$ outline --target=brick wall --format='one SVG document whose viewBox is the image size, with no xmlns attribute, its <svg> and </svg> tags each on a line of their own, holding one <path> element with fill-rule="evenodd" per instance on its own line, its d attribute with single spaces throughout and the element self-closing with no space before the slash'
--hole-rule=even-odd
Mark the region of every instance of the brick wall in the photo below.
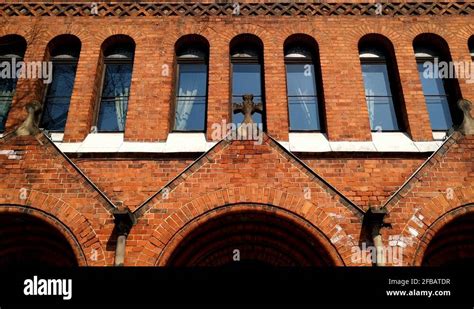
<svg viewBox="0 0 474 309">
<path fill-rule="evenodd" d="M 75 162 L 90 178 L 115 204 L 135 210 L 140 204 L 170 181 L 186 168 L 193 160 L 187 158 L 181 159 L 175 159 L 171 158 L 165 159 L 135 159 L 124 158 L 113 160 L 101 158 L 103 159 L 74 159 Z"/>
<path fill-rule="evenodd" d="M 92 126 L 97 106 L 101 75 L 101 45 L 108 38 L 116 34 L 126 34 L 136 42 L 136 50 L 125 134 L 126 141 L 165 141 L 170 128 L 170 119 L 173 114 L 174 45 L 179 38 L 187 34 L 200 34 L 209 41 L 210 46 L 207 136 L 211 136 L 210 128 L 212 124 L 230 118 L 229 107 L 230 96 L 229 83 L 230 78 L 229 43 L 232 38 L 241 33 L 250 33 L 259 37 L 264 45 L 265 95 L 268 133 L 279 140 L 288 140 L 288 115 L 283 54 L 283 43 L 291 34 L 304 33 L 314 37 L 319 47 L 327 133 L 330 140 L 370 140 L 370 131 L 361 70 L 358 54 L 358 40 L 367 34 L 376 33 L 383 35 L 393 44 L 404 97 L 403 115 L 407 122 L 407 131 L 415 141 L 431 140 L 431 129 L 417 71 L 412 44 L 413 39 L 420 33 L 435 33 L 447 41 L 454 61 L 470 61 L 468 42 L 474 31 L 469 17 L 457 16 L 431 18 L 427 17 L 408 18 L 366 17 L 353 17 L 347 16 L 310 18 L 264 17 L 170 17 L 166 19 L 142 18 L 88 17 L 73 18 L 49 17 L 42 19 L 23 17 L 11 18 L 3 22 L 0 35 L 17 34 L 24 36 L 28 42 L 25 61 L 44 60 L 47 43 L 60 34 L 71 33 L 83 42 L 65 135 L 65 141 L 82 141 Z M 23 116 L 22 106 L 32 98 L 41 100 L 43 93 L 40 83 L 29 80 L 19 80 L 18 89 L 6 128 L 14 127 Z M 474 96 L 474 84 L 460 80 L 460 86 L 463 97 L 472 100 Z"/>
<path fill-rule="evenodd" d="M 112 210 L 117 206 L 129 207 L 139 218 L 128 239 L 126 265 L 151 265 L 163 263 L 180 240 L 179 232 L 219 214 L 249 207 L 297 218 L 301 224 L 311 226 L 318 230 L 321 243 L 339 264 L 358 265 L 362 264 L 351 260 L 351 247 L 359 243 L 363 213 L 370 206 L 382 206 L 426 158 L 428 154 L 339 154 L 309 155 L 302 158 L 312 171 L 305 168 L 269 139 L 262 145 L 245 142 L 222 143 L 180 175 L 196 158 L 182 157 L 103 156 L 76 157 L 72 159 L 92 182 L 83 177 L 44 137 L 42 146 L 32 137 L 1 140 L 0 151 L 19 150 L 20 159 L 9 159 L 7 155 L 0 155 L 0 212 L 28 212 L 45 220 L 60 229 L 71 244 L 82 265 L 112 265 L 115 240 Z M 65 133 L 65 142 L 81 142 L 90 131 L 96 111 L 103 68 L 101 46 L 106 39 L 117 34 L 129 35 L 136 43 L 131 91 L 125 133 L 126 141 L 165 141 L 170 130 L 175 72 L 174 44 L 179 38 L 188 34 L 199 34 L 206 38 L 210 44 L 207 138 L 211 138 L 210 125 L 229 118 L 230 82 L 229 42 L 238 34 L 251 33 L 260 38 L 264 46 L 265 91 L 268 134 L 280 141 L 288 141 L 288 119 L 283 51 L 284 41 L 293 34 L 302 33 L 312 36 L 318 44 L 320 58 L 327 134 L 331 141 L 369 141 L 371 137 L 358 51 L 358 40 L 367 34 L 377 33 L 386 37 L 393 45 L 403 91 L 408 134 L 416 141 L 432 140 L 428 115 L 415 62 L 412 41 L 420 33 L 434 33 L 447 40 L 453 61 L 469 61 L 468 40 L 474 33 L 472 16 L 445 16 L 389 17 L 359 16 L 277 17 L 225 16 L 156 18 L 152 17 L 6 17 L 0 16 L 0 35 L 17 34 L 25 37 L 28 43 L 24 61 L 47 60 L 47 45 L 56 36 L 67 33 L 79 37 L 82 45 Z M 390 203 L 387 207 L 391 212 L 388 218 L 394 228 L 384 230 L 384 242 L 388 243 L 391 235 L 410 235 L 411 218 L 418 207 L 427 219 L 406 255 L 405 265 L 418 264 L 426 241 L 437 228 L 437 219 L 451 216 L 450 211 L 472 203 L 472 136 L 455 140 L 446 156 L 438 160 L 410 191 Z M 42 100 L 44 88 L 40 81 L 20 80 L 7 123 L 7 131 L 18 125 L 25 117 L 24 106 L 32 99 Z M 460 79 L 459 84 L 464 98 L 474 100 L 474 85 Z M 162 200 L 163 192 L 151 196 L 178 175 L 170 186 L 170 198 Z M 452 188 L 456 198 L 448 201 L 442 200 L 447 188 Z M 311 198 L 305 198 L 305 188 L 310 188 Z M 150 203 L 138 208 L 150 196 Z M 26 188 L 26 199 L 19 195 Z M 97 250 L 99 259 L 91 258 Z"/>
</svg>

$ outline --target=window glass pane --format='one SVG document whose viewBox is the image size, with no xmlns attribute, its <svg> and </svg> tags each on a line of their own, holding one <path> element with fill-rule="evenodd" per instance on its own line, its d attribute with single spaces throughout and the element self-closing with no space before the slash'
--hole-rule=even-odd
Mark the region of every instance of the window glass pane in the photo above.
<svg viewBox="0 0 474 309">
<path fill-rule="evenodd" d="M 0 132 L 3 132 L 5 129 L 5 125 L 8 114 L 11 104 L 14 92 L 16 86 L 17 80 L 13 78 L 0 78 Z"/>
<path fill-rule="evenodd" d="M 203 131 L 205 127 L 206 98 L 207 78 L 207 65 L 203 64 L 179 64 L 178 94 L 177 98 L 176 107 L 175 130 L 186 131 Z"/>
<path fill-rule="evenodd" d="M 207 65 L 203 64 L 179 64 L 179 86 L 178 88 L 179 96 L 185 96 L 191 95 L 206 96 L 207 74 Z"/>
<path fill-rule="evenodd" d="M 261 96 L 261 64 L 233 64 L 233 70 L 232 85 L 233 95 L 237 96 L 241 96 L 244 94 L 252 94 L 255 96 Z"/>
<path fill-rule="evenodd" d="M 131 81 L 132 68 L 132 64 L 107 64 L 106 67 L 102 97 L 114 97 L 120 95 L 129 90 Z"/>
<path fill-rule="evenodd" d="M 418 64 L 418 69 L 420 78 L 422 85 L 424 95 L 446 95 L 442 79 L 440 78 L 430 78 L 429 71 L 425 75 L 424 71 L 428 69 L 425 69 L 422 62 Z M 432 72 L 433 75 L 436 72 Z"/>
<path fill-rule="evenodd" d="M 98 131 L 124 131 L 128 103 L 128 99 L 131 80 L 132 68 L 132 64 L 107 64 L 105 70 L 104 84 L 98 120 Z"/>
<path fill-rule="evenodd" d="M 290 130 L 296 131 L 313 130 L 320 130 L 319 111 L 318 113 L 317 97 L 288 97 L 289 104 L 290 122 Z"/>
<path fill-rule="evenodd" d="M 425 98 L 427 105 L 428 110 L 430 117 L 430 119 L 432 130 L 436 130 L 443 131 L 447 130 L 452 127 L 453 123 L 451 117 L 447 97 L 443 96 L 427 96 Z"/>
<path fill-rule="evenodd" d="M 253 100 L 255 104 L 262 103 L 261 74 L 261 64 L 233 64 L 232 89 L 232 93 L 233 103 L 242 103 L 242 96 L 245 94 L 252 94 L 255 96 Z M 244 117 L 242 113 L 233 114 L 233 122 L 238 124 L 242 122 Z M 256 123 L 262 123 L 262 117 L 261 113 L 255 112 L 252 116 L 253 121 Z"/>
<path fill-rule="evenodd" d="M 441 78 L 431 78 L 429 74 L 424 74 L 425 69 L 422 62 L 418 64 L 418 69 L 424 95 L 430 117 L 430 121 L 432 130 L 437 130 L 444 131 L 449 129 L 453 124 L 443 81 Z"/>
<path fill-rule="evenodd" d="M 42 118 L 42 127 L 48 130 L 55 131 L 63 131 L 65 127 L 71 97 L 74 84 L 76 69 L 76 64 L 70 63 L 55 63 L 53 66 L 53 78 L 52 82 L 49 86 Z"/>
<path fill-rule="evenodd" d="M 289 96 L 316 96 L 316 83 L 314 69 L 314 65 L 310 64 L 286 64 L 287 74 L 287 90 Z"/>
<path fill-rule="evenodd" d="M 286 64 L 287 76 L 287 88 L 290 119 L 290 130 L 296 131 L 313 130 L 320 130 L 320 125 L 316 89 L 314 67 L 312 64 Z"/>
<path fill-rule="evenodd" d="M 387 67 L 385 63 L 366 63 L 362 65 L 362 69 L 365 88 L 366 99 L 368 107 L 369 117 L 372 131 L 395 131 L 399 130 L 392 96 L 389 81 Z"/>
<path fill-rule="evenodd" d="M 390 86 L 386 64 L 362 64 L 362 69 L 364 82 L 366 91 L 366 95 L 375 96 L 391 96 Z"/>
<path fill-rule="evenodd" d="M 374 131 L 395 131 L 399 129 L 396 118 L 395 113 L 393 102 L 391 97 L 375 97 L 367 96 L 366 99 L 367 100 L 371 129 Z"/>
</svg>

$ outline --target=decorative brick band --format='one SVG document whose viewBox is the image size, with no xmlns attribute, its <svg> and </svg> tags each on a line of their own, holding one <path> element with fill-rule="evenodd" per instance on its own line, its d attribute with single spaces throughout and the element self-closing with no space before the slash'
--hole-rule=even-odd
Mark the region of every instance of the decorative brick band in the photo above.
<svg viewBox="0 0 474 309">
<path fill-rule="evenodd" d="M 19 16 L 32 16 L 36 17 L 49 16 L 65 16 L 70 17 L 83 16 L 122 17 L 135 17 L 146 16 L 153 17 L 176 16 L 182 17 L 189 16 L 199 17 L 214 16 L 229 16 L 236 15 L 236 7 L 231 3 L 143 3 L 131 2 L 109 3 L 97 3 L 93 6 L 91 2 L 85 3 L 36 3 L 0 3 L 0 16 L 6 17 Z M 375 3 L 294 3 L 290 2 L 278 3 L 244 3 L 238 5 L 238 16 L 287 16 L 291 17 L 300 16 L 430 16 L 474 15 L 474 2 L 458 2 L 425 2 L 383 3 L 381 7 Z"/>
</svg>

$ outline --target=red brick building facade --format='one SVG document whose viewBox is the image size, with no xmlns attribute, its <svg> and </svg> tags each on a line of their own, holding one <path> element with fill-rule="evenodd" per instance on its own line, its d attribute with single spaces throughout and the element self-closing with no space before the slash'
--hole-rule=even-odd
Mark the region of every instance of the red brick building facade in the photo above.
<svg viewBox="0 0 474 309">
<path fill-rule="evenodd" d="M 122 263 L 129 266 L 214 266 L 246 261 L 280 266 L 324 265 L 369 266 L 375 262 L 366 258 L 372 246 L 399 253 L 398 258 L 378 263 L 389 265 L 449 265 L 474 261 L 474 173 L 472 119 L 468 102 L 474 100 L 474 80 L 458 75 L 444 84 L 455 130 L 434 131 L 416 59 L 418 45 L 439 50 L 441 60 L 470 64 L 474 61 L 474 3 L 457 1 L 380 2 L 348 1 L 246 2 L 204 1 L 199 3 L 159 1 L 153 3 L 119 2 L 115 3 L 3 1 L 0 5 L 0 47 L 24 40 L 23 62 L 53 61 L 58 47 L 78 42 L 77 65 L 64 130 L 31 136 L 15 136 L 15 130 L 26 119 L 25 105 L 37 100 L 45 109 L 48 87 L 40 78 L 19 78 L 12 97 L 0 146 L 0 234 L 0 265 L 15 265 L 18 261 L 56 265 L 107 266 Z M 258 46 L 261 69 L 264 131 L 263 140 L 228 140 L 214 137 L 216 124 L 232 122 L 234 48 L 240 44 Z M 179 49 L 198 42 L 207 48 L 207 72 L 204 129 L 199 132 L 176 132 Z M 320 129 L 303 132 L 291 129 L 286 65 L 289 46 L 300 43 L 311 48 L 317 83 Z M 110 47 L 126 43 L 133 45 L 133 68 L 124 128 L 115 132 L 97 132 L 98 124 Z M 378 47 L 386 52 L 383 59 L 388 65 L 399 129 L 385 131 L 372 128 L 366 90 L 364 94 L 363 49 Z M 455 104 L 464 98 L 464 112 Z"/>
</svg>

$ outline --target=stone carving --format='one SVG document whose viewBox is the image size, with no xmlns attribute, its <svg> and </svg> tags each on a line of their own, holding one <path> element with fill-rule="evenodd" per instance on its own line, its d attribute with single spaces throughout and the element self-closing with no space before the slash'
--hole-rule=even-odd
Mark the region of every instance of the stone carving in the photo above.
<svg viewBox="0 0 474 309">
<path fill-rule="evenodd" d="M 26 136 L 30 135 L 35 136 L 40 132 L 39 128 L 39 124 L 42 108 L 41 104 L 37 101 L 33 101 L 25 106 L 25 108 L 28 114 L 27 117 L 21 125 L 14 132 L 16 136 Z"/>
<path fill-rule="evenodd" d="M 20 126 L 13 130 L 3 135 L 1 139 L 2 144 L 8 139 L 15 136 L 34 136 L 37 141 L 42 145 L 43 145 L 42 141 L 38 138 L 38 134 L 42 132 L 39 128 L 39 124 L 42 110 L 42 105 L 37 101 L 33 101 L 27 104 L 25 108 L 28 114 L 26 118 Z"/>
<path fill-rule="evenodd" d="M 463 113 L 463 120 L 458 130 L 464 134 L 466 135 L 470 135 L 474 134 L 474 118 L 472 117 L 470 111 L 471 113 L 472 103 L 468 100 L 464 99 L 460 99 L 457 103 L 459 107 L 462 111 Z"/>
<path fill-rule="evenodd" d="M 238 113 L 240 112 L 244 114 L 244 118 L 242 122 L 242 123 L 247 124 L 255 123 L 254 122 L 252 118 L 252 114 L 256 112 L 263 112 L 263 107 L 262 103 L 255 104 L 253 101 L 253 95 L 251 94 L 245 94 L 241 97 L 243 98 L 243 102 L 241 104 L 237 103 L 233 103 L 233 111 L 234 113 Z"/>
</svg>

